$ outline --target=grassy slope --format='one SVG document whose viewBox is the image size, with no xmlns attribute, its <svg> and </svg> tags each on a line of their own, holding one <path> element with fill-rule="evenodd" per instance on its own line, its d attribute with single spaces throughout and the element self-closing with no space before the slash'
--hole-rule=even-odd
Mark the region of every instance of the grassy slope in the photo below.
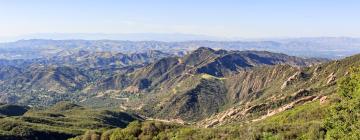
<svg viewBox="0 0 360 140">
<path fill-rule="evenodd" d="M 83 134 L 87 130 L 92 130 L 109 129 L 119 127 L 126 127 L 127 124 L 135 120 L 142 120 L 135 116 L 125 113 L 117 111 L 100 110 L 92 109 L 85 108 L 77 105 L 66 103 L 60 103 L 48 109 L 38 110 L 33 109 L 25 113 L 23 116 L 7 117 L 0 118 L 0 139 L 9 139 L 20 138 L 24 139 L 29 138 L 33 139 L 37 138 L 41 139 L 45 138 L 50 139 L 65 139 L 79 135 Z"/>
</svg>

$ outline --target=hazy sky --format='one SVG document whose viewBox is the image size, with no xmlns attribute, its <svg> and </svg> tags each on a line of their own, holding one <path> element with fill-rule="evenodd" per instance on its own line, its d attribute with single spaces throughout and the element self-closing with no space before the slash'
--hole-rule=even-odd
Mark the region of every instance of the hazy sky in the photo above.
<svg viewBox="0 0 360 140">
<path fill-rule="evenodd" d="M 249 38 L 272 37 L 294 37 L 317 36 L 345 36 L 360 37 L 360 0 L 0 0 L 0 36 L 13 36 L 36 33 L 146 33 L 177 33 L 200 34 L 224 37 L 242 37 Z"/>
</svg>

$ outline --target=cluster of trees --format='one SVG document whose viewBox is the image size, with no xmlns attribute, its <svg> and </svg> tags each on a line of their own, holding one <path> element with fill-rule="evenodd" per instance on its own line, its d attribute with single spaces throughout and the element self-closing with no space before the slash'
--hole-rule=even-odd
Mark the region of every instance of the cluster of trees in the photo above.
<svg viewBox="0 0 360 140">
<path fill-rule="evenodd" d="M 170 125 L 159 122 L 151 122 L 153 121 L 143 122 L 135 121 L 131 123 L 125 128 L 123 129 L 120 128 L 108 130 L 102 133 L 94 131 L 88 131 L 83 135 L 72 139 L 75 140 L 127 140 L 148 139 L 168 139 L 172 137 L 175 129 L 179 128 L 179 126 L 175 125 Z"/>
<path fill-rule="evenodd" d="M 208 128 L 199 128 L 192 126 L 186 126 L 182 125 L 159 122 L 149 121 L 141 122 L 135 121 L 131 123 L 124 129 L 119 128 L 108 130 L 102 132 L 92 131 L 87 131 L 84 135 L 80 136 L 70 139 L 71 140 L 200 140 L 223 139 L 269 139 L 276 138 L 272 134 L 259 131 L 255 133 L 246 133 L 246 130 L 241 127 Z"/>
<path fill-rule="evenodd" d="M 340 96 L 341 101 L 330 108 L 327 119 L 325 121 L 325 125 L 327 132 L 326 139 L 360 139 L 360 67 L 356 68 L 351 68 L 350 75 L 345 77 L 340 81 L 338 91 L 338 96 Z"/>
</svg>

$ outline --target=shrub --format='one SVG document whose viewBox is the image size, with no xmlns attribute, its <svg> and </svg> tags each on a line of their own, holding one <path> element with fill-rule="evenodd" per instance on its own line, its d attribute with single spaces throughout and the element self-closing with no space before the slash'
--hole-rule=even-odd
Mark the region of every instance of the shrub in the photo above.
<svg viewBox="0 0 360 140">
<path fill-rule="evenodd" d="M 329 111 L 328 117 L 325 122 L 325 125 L 327 130 L 326 139 L 356 139 L 360 137 L 360 67 L 351 69 L 350 75 L 341 80 L 339 84 L 338 93 L 341 99 L 341 101 L 333 106 Z"/>
</svg>

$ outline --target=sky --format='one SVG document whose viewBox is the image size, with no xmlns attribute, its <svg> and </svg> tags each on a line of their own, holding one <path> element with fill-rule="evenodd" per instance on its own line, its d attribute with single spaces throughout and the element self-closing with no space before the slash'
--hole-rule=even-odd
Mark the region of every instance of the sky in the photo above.
<svg viewBox="0 0 360 140">
<path fill-rule="evenodd" d="M 360 0 L 0 0 L 0 37 L 18 36 L 27 34 L 48 33 L 96 33 L 111 34 L 134 33 L 172 33 L 195 34 L 222 37 L 257 38 L 298 37 L 340 36 L 355 37 L 360 37 Z"/>
</svg>

